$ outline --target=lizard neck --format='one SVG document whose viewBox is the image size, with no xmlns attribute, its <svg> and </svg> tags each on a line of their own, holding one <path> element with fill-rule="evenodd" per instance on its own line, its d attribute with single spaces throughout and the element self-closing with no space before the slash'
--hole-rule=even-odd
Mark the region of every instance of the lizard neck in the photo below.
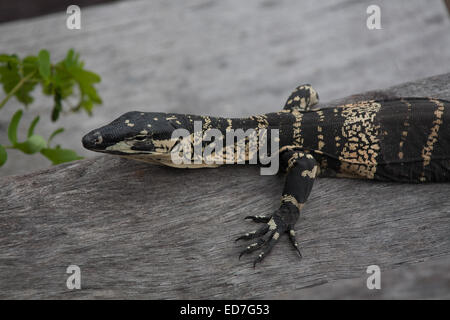
<svg viewBox="0 0 450 320">
<path fill-rule="evenodd" d="M 284 111 L 270 113 L 259 115 L 251 116 L 243 118 L 229 118 L 206 116 L 187 115 L 186 119 L 188 123 L 188 129 L 191 133 L 198 132 L 200 125 L 204 136 L 208 130 L 215 136 L 219 132 L 226 138 L 230 132 L 237 133 L 238 130 L 248 135 L 250 129 L 255 131 L 258 135 L 262 129 L 267 130 L 266 140 L 270 145 L 272 137 L 277 142 L 280 150 L 287 146 L 302 146 L 298 143 L 302 141 L 300 134 L 302 133 L 300 129 L 301 119 L 303 115 L 300 112 L 296 113 Z M 194 129 L 194 123 L 196 123 L 196 127 Z"/>
</svg>

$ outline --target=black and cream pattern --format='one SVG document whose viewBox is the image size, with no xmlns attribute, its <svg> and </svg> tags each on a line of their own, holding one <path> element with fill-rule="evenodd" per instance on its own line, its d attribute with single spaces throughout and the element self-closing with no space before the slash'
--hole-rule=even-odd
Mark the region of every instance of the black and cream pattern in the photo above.
<svg viewBox="0 0 450 320">
<path fill-rule="evenodd" d="M 402 98 L 387 100 L 362 101 L 330 108 L 317 108 L 318 94 L 310 85 L 301 85 L 294 90 L 287 100 L 282 111 L 243 118 L 227 118 L 169 113 L 141 112 L 128 112 L 107 125 L 92 131 L 83 137 L 83 145 L 90 150 L 118 155 L 138 160 L 171 166 L 177 166 L 171 161 L 170 154 L 179 142 L 171 134 L 177 129 L 186 129 L 192 136 L 193 144 L 200 144 L 203 151 L 208 145 L 198 137 L 208 130 L 217 129 L 225 136 L 229 130 L 266 130 L 269 137 L 272 129 L 279 129 L 279 149 L 269 152 L 278 155 L 281 170 L 286 176 L 280 207 L 270 216 L 250 216 L 246 218 L 262 224 L 261 228 L 241 236 L 237 240 L 253 240 L 240 255 L 261 249 L 254 262 L 260 262 L 269 252 L 282 234 L 286 233 L 300 256 L 299 245 L 295 238 L 295 224 L 302 211 L 317 177 L 342 177 L 414 183 L 450 181 L 450 101 L 431 98 Z M 225 159 L 237 151 L 237 145 L 243 143 L 246 147 L 245 160 L 252 158 L 247 138 L 243 141 L 236 141 L 227 152 L 226 148 L 215 150 L 214 159 Z M 193 164 L 181 166 L 195 168 L 218 166 L 208 163 L 200 156 Z M 201 132 L 194 132 L 194 121 L 202 121 Z M 258 140 L 257 148 L 261 147 Z"/>
</svg>

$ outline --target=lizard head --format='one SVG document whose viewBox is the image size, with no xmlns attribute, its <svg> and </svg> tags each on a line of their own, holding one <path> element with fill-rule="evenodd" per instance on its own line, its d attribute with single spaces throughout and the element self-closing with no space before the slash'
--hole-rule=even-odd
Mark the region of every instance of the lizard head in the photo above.
<svg viewBox="0 0 450 320">
<path fill-rule="evenodd" d="M 97 129 L 91 131 L 82 138 L 82 143 L 85 148 L 92 151 L 115 154 L 137 158 L 143 155 L 157 158 L 163 156 L 170 156 L 170 152 L 177 140 L 172 138 L 172 133 L 175 129 L 183 127 L 182 120 L 177 120 L 177 115 L 170 115 L 163 113 L 148 113 L 134 111 L 126 113 L 110 123 Z"/>
</svg>

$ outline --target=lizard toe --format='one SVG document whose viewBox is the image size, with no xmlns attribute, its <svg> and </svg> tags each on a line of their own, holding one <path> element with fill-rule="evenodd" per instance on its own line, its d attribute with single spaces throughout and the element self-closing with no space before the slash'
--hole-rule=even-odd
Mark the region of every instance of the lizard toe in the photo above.
<svg viewBox="0 0 450 320">
<path fill-rule="evenodd" d="M 244 240 L 248 240 L 256 238 L 264 235 L 269 230 L 269 226 L 267 225 L 266 225 L 255 231 L 250 232 L 237 238 L 235 241 Z"/>
</svg>

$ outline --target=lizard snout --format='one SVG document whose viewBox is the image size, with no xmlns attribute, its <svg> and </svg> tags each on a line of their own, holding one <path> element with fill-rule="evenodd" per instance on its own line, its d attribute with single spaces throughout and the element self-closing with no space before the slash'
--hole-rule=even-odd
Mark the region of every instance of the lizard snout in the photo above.
<svg viewBox="0 0 450 320">
<path fill-rule="evenodd" d="M 97 132 L 91 132 L 85 135 L 82 139 L 82 141 L 83 147 L 90 150 L 101 149 L 101 147 L 103 140 L 102 136 L 101 136 L 100 132 L 96 131 Z"/>
</svg>

